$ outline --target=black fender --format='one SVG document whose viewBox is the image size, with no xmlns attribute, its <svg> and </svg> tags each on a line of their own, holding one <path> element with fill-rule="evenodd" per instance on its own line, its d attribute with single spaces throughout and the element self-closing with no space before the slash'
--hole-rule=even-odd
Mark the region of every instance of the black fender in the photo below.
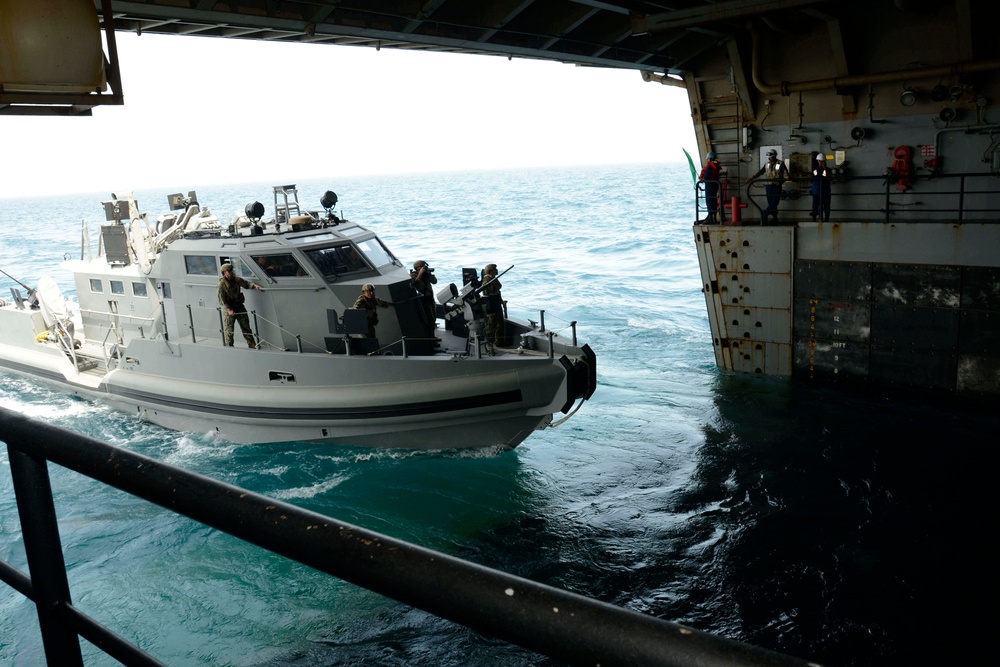
<svg viewBox="0 0 1000 667">
<path fill-rule="evenodd" d="M 567 399 L 561 410 L 564 414 L 569 412 L 577 398 L 589 399 L 595 391 L 597 386 L 596 355 L 587 343 L 582 348 L 583 356 L 572 362 L 565 354 L 559 360 L 567 372 Z"/>
</svg>

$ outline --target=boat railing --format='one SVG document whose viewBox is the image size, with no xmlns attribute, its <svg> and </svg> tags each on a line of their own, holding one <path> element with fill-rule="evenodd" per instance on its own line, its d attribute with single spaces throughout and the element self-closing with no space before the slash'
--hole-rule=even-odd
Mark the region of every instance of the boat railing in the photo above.
<svg viewBox="0 0 1000 667">
<path fill-rule="evenodd" d="M 84 314 L 108 317 L 112 319 L 117 318 L 121 319 L 134 320 L 142 322 L 148 322 L 151 324 L 155 321 L 155 317 L 151 314 L 146 316 L 130 315 L 126 313 L 122 313 L 109 310 L 103 311 L 81 308 L 80 310 L 81 314 Z"/>
<path fill-rule="evenodd" d="M 255 310 L 251 310 L 247 313 L 251 321 L 252 334 L 258 346 L 264 344 L 273 349 L 286 350 L 285 344 L 269 340 L 261 335 L 260 331 L 262 322 L 272 327 L 277 331 L 284 333 L 295 339 L 297 353 L 305 352 L 304 343 L 319 352 L 327 353 L 326 347 L 312 342 L 298 334 L 263 316 Z M 192 343 L 199 343 L 198 332 L 204 332 L 213 328 L 204 321 L 195 324 L 195 311 L 201 311 L 207 313 L 214 312 L 218 322 L 217 332 L 220 340 L 225 346 L 225 323 L 223 306 L 197 306 L 190 303 L 186 305 L 188 317 L 187 329 Z M 164 325 L 164 333 L 168 338 L 171 334 Z"/>
<path fill-rule="evenodd" d="M 996 196 L 1000 175 L 989 173 L 971 173 L 943 174 L 936 173 L 904 176 L 890 174 L 871 176 L 838 176 L 831 180 L 831 205 L 829 218 L 830 222 L 975 222 L 1000 223 L 1000 197 Z M 778 208 L 781 224 L 792 224 L 812 219 L 811 176 L 791 178 L 783 188 Z M 741 213 L 741 224 L 761 224 L 767 206 L 765 189 L 768 184 L 763 178 L 744 184 L 743 195 L 737 204 L 743 207 L 750 206 L 754 214 Z M 719 223 L 725 218 L 733 219 L 733 203 L 731 195 L 739 193 L 738 184 L 722 181 L 720 190 Z M 707 196 L 713 182 L 698 181 L 696 185 L 695 220 L 702 221 L 709 210 Z"/>
<path fill-rule="evenodd" d="M 327 352 L 326 348 L 303 338 L 300 334 L 297 334 L 283 327 L 278 323 L 270 320 L 261 315 L 255 310 L 248 312 L 252 320 L 252 327 L 258 347 L 263 343 L 273 348 L 281 350 L 285 349 L 284 345 L 278 345 L 264 338 L 260 334 L 260 328 L 259 324 L 261 321 L 273 327 L 279 331 L 295 338 L 296 342 L 296 351 L 299 353 L 304 353 L 303 342 L 320 352 Z M 220 323 L 224 329 L 224 319 L 222 307 L 218 308 L 220 319 Z"/>
<path fill-rule="evenodd" d="M 54 335 L 56 343 L 59 347 L 68 358 L 75 368 L 79 368 L 79 361 L 77 357 L 75 339 L 69 332 L 68 326 L 65 322 L 59 321 L 50 329 L 50 340 Z"/>
<path fill-rule="evenodd" d="M 111 370 L 111 355 L 109 355 L 108 350 L 117 350 L 119 345 L 120 337 L 114 327 L 110 327 L 107 332 L 100 346 L 102 360 L 105 368 Z M 111 334 L 115 334 L 115 342 L 109 342 L 109 338 L 113 335 Z"/>
<path fill-rule="evenodd" d="M 35 604 L 47 665 L 67 667 L 83 666 L 80 637 L 128 667 L 164 664 L 78 609 L 72 600 L 55 506 L 55 496 L 47 466 L 50 462 L 229 534 L 298 563 L 491 636 L 573 665 L 686 666 L 711 664 L 737 667 L 803 665 L 810 663 L 714 635 L 492 569 L 381 534 L 271 498 L 0 408 L 0 440 L 6 444 L 29 576 L 5 561 L 0 561 L 0 579 Z M 147 636 L 148 623 L 141 628 L 121 630 L 134 636 Z"/>
<path fill-rule="evenodd" d="M 392 351 L 396 349 L 400 349 L 402 358 L 408 358 L 410 354 L 408 343 L 422 343 L 437 342 L 438 338 L 428 337 L 413 337 L 401 336 L 400 338 L 388 344 L 384 345 L 380 343 L 377 349 L 371 351 L 361 352 L 367 356 L 376 356 L 388 353 L 392 356 Z M 344 335 L 345 349 L 345 355 L 349 356 L 357 353 L 352 351 L 351 341 L 365 340 Z"/>
<path fill-rule="evenodd" d="M 571 336 L 572 346 L 578 346 L 577 329 L 577 321 L 573 320 L 567 320 L 550 314 L 549 317 L 557 319 L 564 325 L 558 329 L 546 328 L 546 310 L 539 310 L 539 329 L 540 333 L 551 333 L 555 335 L 562 335 L 564 331 L 570 330 Z M 534 320 L 529 320 L 532 326 L 536 326 Z"/>
<path fill-rule="evenodd" d="M 122 320 L 128 320 L 141 323 L 135 327 L 139 334 L 140 338 L 145 338 L 147 334 L 142 324 L 149 323 L 151 333 L 156 322 L 156 317 L 152 314 L 145 316 L 131 315 L 110 310 L 100 310 L 84 309 L 80 309 L 81 316 L 86 315 L 94 317 L 104 317 L 108 318 L 109 325 L 108 332 L 116 332 L 119 345 L 124 342 L 120 334 L 120 329 L 115 322 Z"/>
</svg>

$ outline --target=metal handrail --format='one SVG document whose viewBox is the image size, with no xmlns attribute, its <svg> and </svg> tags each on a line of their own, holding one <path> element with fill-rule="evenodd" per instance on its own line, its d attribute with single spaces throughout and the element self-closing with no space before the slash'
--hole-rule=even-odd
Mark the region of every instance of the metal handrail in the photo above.
<svg viewBox="0 0 1000 667">
<path fill-rule="evenodd" d="M 253 328 L 258 342 L 263 342 L 275 349 L 282 349 L 260 336 L 259 331 L 258 320 L 261 320 L 282 332 L 293 336 L 297 342 L 297 352 L 302 353 L 301 343 L 304 341 L 310 346 L 323 353 L 328 353 L 325 347 L 303 338 L 300 334 L 297 334 L 287 329 L 276 322 L 272 321 L 257 312 L 257 310 L 253 310 L 248 313 L 253 319 Z M 218 308 L 220 313 L 223 311 L 221 306 Z"/>
<path fill-rule="evenodd" d="M 151 314 L 147 316 L 130 315 L 126 313 L 118 313 L 108 310 L 109 311 L 86 309 L 82 308 L 78 311 L 82 314 L 105 316 L 112 318 L 116 318 L 132 320 L 137 320 L 144 322 L 155 323 L 155 315 Z"/>
<path fill-rule="evenodd" d="M 0 408 L 0 439 L 7 444 L 31 580 L 1 561 L 0 578 L 35 602 L 48 664 L 70 667 L 82 664 L 79 637 L 85 638 L 127 666 L 161 664 L 72 607 L 47 466 L 49 461 L 311 567 L 480 632 L 575 665 L 690 667 L 696 665 L 747 667 L 807 666 L 812 663 L 720 637 L 481 566 L 346 523 L 107 444 Z"/>
<path fill-rule="evenodd" d="M 980 214 L 976 221 L 1000 223 L 1000 205 L 983 208 L 971 208 L 967 200 L 972 195 L 995 195 L 996 187 L 976 187 L 976 182 L 989 181 L 992 186 L 1000 176 L 990 173 L 958 173 L 954 174 L 920 174 L 906 177 L 911 187 L 904 191 L 896 189 L 901 178 L 890 174 L 867 176 L 838 176 L 833 179 L 834 187 L 850 183 L 855 189 L 845 192 L 837 191 L 833 192 L 833 202 L 842 205 L 831 210 L 842 218 L 846 215 L 850 220 L 887 223 L 896 221 L 895 217 L 904 207 L 919 205 L 922 214 L 950 214 L 954 216 L 948 221 L 968 222 L 971 214 Z M 764 209 L 759 202 L 759 192 L 767 183 L 763 178 L 744 184 L 743 191 L 747 202 L 758 210 L 758 221 L 763 218 Z M 842 203 L 877 197 L 881 203 L 877 208 L 857 208 L 845 207 Z M 698 180 L 695 199 L 695 219 L 700 221 L 704 195 L 704 182 Z M 903 202 L 904 197 L 940 201 L 945 200 L 945 205 L 939 208 L 929 208 L 923 201 Z M 934 189 L 919 187 L 925 183 L 956 184 L 952 189 Z M 791 183 L 802 184 L 811 183 L 812 176 L 788 178 Z M 800 195 L 808 202 L 809 192 Z M 720 201 L 720 213 L 725 203 Z M 950 203 L 944 198 L 952 198 Z M 758 196 L 753 195 L 756 189 Z"/>
</svg>

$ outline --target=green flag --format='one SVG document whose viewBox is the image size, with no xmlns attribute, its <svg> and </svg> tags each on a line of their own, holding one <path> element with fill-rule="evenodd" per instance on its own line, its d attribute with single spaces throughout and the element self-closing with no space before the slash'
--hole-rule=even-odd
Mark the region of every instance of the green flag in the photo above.
<svg viewBox="0 0 1000 667">
<path fill-rule="evenodd" d="M 690 155 L 687 150 L 682 148 L 684 153 L 687 158 L 689 165 L 694 186 L 697 187 L 697 171 L 694 163 Z"/>
</svg>

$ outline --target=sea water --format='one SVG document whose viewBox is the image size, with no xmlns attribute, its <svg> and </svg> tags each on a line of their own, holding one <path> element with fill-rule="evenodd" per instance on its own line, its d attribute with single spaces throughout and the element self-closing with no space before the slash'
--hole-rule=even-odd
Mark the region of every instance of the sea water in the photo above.
<svg viewBox="0 0 1000 667">
<path fill-rule="evenodd" d="M 434 266 L 440 283 L 460 282 L 461 268 L 498 264 L 511 315 L 537 320 L 544 308 L 547 328 L 568 332 L 571 321 L 598 355 L 598 392 L 568 423 L 534 434 L 516 450 L 382 451 L 304 444 L 236 445 L 199 432 L 173 433 L 18 376 L 0 373 L 0 405 L 134 451 L 382 533 L 510 573 L 737 640 L 833 665 L 956 665 L 986 649 L 995 589 L 994 453 L 1000 421 L 991 410 L 879 391 L 861 393 L 785 380 L 730 376 L 715 366 L 694 246 L 692 184 L 687 165 L 669 164 L 346 178 L 298 183 L 302 207 L 313 209 L 328 188 L 338 193 L 343 216 L 370 225 L 405 264 L 422 258 Z M 71 592 L 78 608 L 171 666 L 328 666 L 556 665 L 550 660 L 302 567 L 56 466 L 50 466 Z M 0 268 L 29 285 L 49 273 L 72 299 L 74 286 L 59 261 L 81 256 L 81 221 L 90 222 L 93 246 L 109 193 L 0 200 Z M 35 666 L 45 661 L 33 604 L 0 583 L 0 665 Z M 166 210 L 166 194 L 196 189 L 201 202 L 226 221 L 257 199 L 273 213 L 272 183 L 213 186 L 183 183 L 134 195 L 152 218 Z M 26 570 L 6 451 L 0 451 L 0 558 Z M 117 664 L 83 641 L 87 665 Z"/>
</svg>

